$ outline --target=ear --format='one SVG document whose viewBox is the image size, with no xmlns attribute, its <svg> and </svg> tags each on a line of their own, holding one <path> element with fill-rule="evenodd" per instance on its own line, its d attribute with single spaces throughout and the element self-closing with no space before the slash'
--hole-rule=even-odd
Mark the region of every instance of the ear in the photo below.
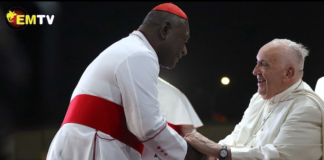
<svg viewBox="0 0 324 160">
<path fill-rule="evenodd" d="M 285 79 L 288 80 L 290 80 L 293 76 L 294 78 L 295 73 L 295 69 L 293 67 L 289 67 L 287 71 L 286 72 Z"/>
<path fill-rule="evenodd" d="M 165 22 L 163 23 L 162 24 L 160 30 L 160 36 L 164 41 L 170 33 L 170 31 L 171 27 L 172 27 L 170 22 Z"/>
</svg>

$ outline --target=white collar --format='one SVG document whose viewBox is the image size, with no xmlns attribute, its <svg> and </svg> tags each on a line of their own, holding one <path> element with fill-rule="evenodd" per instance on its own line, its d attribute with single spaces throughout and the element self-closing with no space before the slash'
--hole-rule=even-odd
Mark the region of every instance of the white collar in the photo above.
<svg viewBox="0 0 324 160">
<path fill-rule="evenodd" d="M 132 36 L 137 36 L 135 37 L 140 36 L 137 38 L 140 38 L 143 43 L 144 41 L 144 45 L 151 51 L 157 55 L 154 49 L 149 42 L 143 33 L 137 30 L 135 30 L 129 35 Z"/>
<path fill-rule="evenodd" d="M 300 87 L 303 81 L 301 80 L 300 80 L 294 84 L 287 89 L 271 98 L 270 101 L 272 103 L 277 103 L 282 101 L 286 101 L 290 99 L 289 97 L 291 97 L 286 95 L 288 95 L 295 90 Z"/>
</svg>

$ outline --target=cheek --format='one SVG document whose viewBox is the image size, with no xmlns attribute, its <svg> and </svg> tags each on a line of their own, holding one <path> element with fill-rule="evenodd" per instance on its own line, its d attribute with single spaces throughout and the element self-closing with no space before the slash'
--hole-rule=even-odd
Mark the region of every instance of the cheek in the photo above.
<svg viewBox="0 0 324 160">
<path fill-rule="evenodd" d="M 177 57 L 182 53 L 183 49 L 183 45 L 182 45 L 178 43 L 176 45 L 175 43 L 173 47 L 172 48 L 172 52 L 171 50 L 172 53 L 170 54 L 173 54 L 173 57 Z"/>
<path fill-rule="evenodd" d="M 263 77 L 263 79 L 264 77 L 267 81 L 269 77 L 270 79 L 269 73 L 270 72 L 263 68 L 258 69 L 260 70 L 261 74 Z"/>
<path fill-rule="evenodd" d="M 174 45 L 177 50 L 178 51 L 183 49 L 185 42 L 183 39 L 178 38 L 178 40 L 177 38 L 174 42 Z"/>
<path fill-rule="evenodd" d="M 266 81 L 267 80 L 266 84 L 267 92 L 268 94 L 272 94 L 276 92 L 277 92 L 278 87 L 281 86 L 281 76 L 274 74 L 268 74 L 267 77 Z"/>
</svg>

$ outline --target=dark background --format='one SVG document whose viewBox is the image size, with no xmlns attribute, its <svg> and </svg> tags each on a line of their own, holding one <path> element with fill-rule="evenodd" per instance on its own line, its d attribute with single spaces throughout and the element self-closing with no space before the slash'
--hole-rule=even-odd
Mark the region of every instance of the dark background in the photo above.
<svg viewBox="0 0 324 160">
<path fill-rule="evenodd" d="M 13 131 L 48 126 L 59 128 L 63 120 L 73 91 L 86 67 L 105 49 L 110 45 L 138 28 L 149 11 L 165 1 L 158 2 L 0 2 L 0 9 L 0 129 L 3 136 Z M 214 114 L 218 113 L 226 117 L 230 122 L 237 123 L 241 118 L 252 96 L 257 90 L 257 81 L 252 71 L 256 63 L 256 55 L 262 46 L 275 38 L 286 38 L 303 44 L 310 49 L 310 53 L 305 62 L 305 72 L 303 80 L 314 89 L 318 79 L 324 75 L 324 37 L 324 2 L 201 2 L 197 1 L 183 2 L 172 1 L 177 5 L 188 15 L 191 37 L 187 45 L 188 55 L 182 58 L 174 69 L 170 70 L 161 68 L 160 76 L 181 90 L 189 99 L 204 124 L 215 121 Z M 5 23 L 5 16 L 9 9 L 16 6 L 24 8 L 29 15 L 36 14 L 55 15 L 53 25 L 48 25 L 46 19 L 42 25 L 28 26 L 22 30 L 13 32 Z M 220 80 L 223 76 L 228 76 L 232 82 L 227 86 L 221 85 Z"/>
</svg>

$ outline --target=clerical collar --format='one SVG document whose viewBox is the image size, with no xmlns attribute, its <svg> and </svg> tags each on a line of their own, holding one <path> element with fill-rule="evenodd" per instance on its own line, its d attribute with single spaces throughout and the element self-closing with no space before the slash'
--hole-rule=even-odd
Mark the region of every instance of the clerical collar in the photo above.
<svg viewBox="0 0 324 160">
<path fill-rule="evenodd" d="M 149 42 L 143 33 L 137 30 L 134 30 L 130 35 L 138 36 L 141 40 L 142 41 L 143 41 L 145 46 L 151 51 L 156 54 L 155 50 L 154 49 Z"/>
<path fill-rule="evenodd" d="M 302 82 L 302 80 L 300 80 L 293 85 L 284 91 L 276 95 L 270 99 L 271 104 L 272 103 L 275 103 L 288 100 L 289 99 L 289 95 L 288 97 L 287 95 L 295 90 L 300 87 L 300 86 Z"/>
</svg>

